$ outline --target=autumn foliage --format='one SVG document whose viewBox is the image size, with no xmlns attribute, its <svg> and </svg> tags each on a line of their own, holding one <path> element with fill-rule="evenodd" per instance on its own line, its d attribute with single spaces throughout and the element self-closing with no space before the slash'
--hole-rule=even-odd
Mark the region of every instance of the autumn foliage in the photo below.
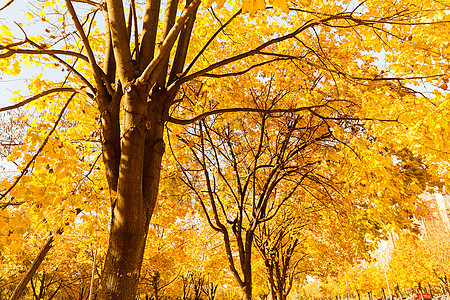
<svg viewBox="0 0 450 300">
<path fill-rule="evenodd" d="M 263 293 L 282 300 L 297 286 L 311 276 L 326 278 L 348 265 L 370 259 L 373 250 L 392 232 L 418 234 L 414 219 L 426 213 L 417 196 L 427 189 L 441 190 L 449 186 L 450 116 L 449 83 L 449 1 L 322 1 L 252 0 L 234 1 L 166 0 L 129 1 L 53 0 L 24 3 L 18 0 L 0 2 L 0 82 L 5 102 L 1 102 L 0 157 L 7 175 L 0 177 L 0 296 L 57 299 L 122 299 L 175 297 L 190 298 L 241 297 L 246 300 Z M 392 260 L 402 265 L 401 254 L 396 253 Z M 413 240 L 405 240 L 404 247 L 413 248 Z M 423 253 L 430 257 L 440 253 Z"/>
</svg>

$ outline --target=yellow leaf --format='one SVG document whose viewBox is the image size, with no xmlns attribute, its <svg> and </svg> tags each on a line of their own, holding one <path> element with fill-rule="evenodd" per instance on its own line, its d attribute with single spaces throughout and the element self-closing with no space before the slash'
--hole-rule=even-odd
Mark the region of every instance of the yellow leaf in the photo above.
<svg viewBox="0 0 450 300">
<path fill-rule="evenodd" d="M 311 5 L 312 0 L 302 0 L 298 1 L 305 7 L 309 7 L 307 6 Z"/>
<path fill-rule="evenodd" d="M 266 6 L 265 1 L 266 0 L 251 0 L 249 1 L 245 1 L 243 5 L 243 12 L 246 13 L 248 12 L 249 13 L 252 15 L 257 11 L 261 9 L 265 9 Z"/>
<path fill-rule="evenodd" d="M 32 14 L 29 12 L 25 13 L 27 14 L 27 20 L 30 21 L 34 18 L 33 14 Z"/>
<path fill-rule="evenodd" d="M 214 2 L 214 0 L 205 0 L 204 3 L 205 8 L 209 8 Z"/>
<path fill-rule="evenodd" d="M 223 6 L 225 2 L 225 0 L 216 0 L 217 7 L 219 8 L 223 7 Z"/>
<path fill-rule="evenodd" d="M 275 0 L 273 4 L 274 4 L 274 7 L 280 9 L 282 12 L 287 13 L 289 12 L 289 4 L 287 0 Z"/>
</svg>

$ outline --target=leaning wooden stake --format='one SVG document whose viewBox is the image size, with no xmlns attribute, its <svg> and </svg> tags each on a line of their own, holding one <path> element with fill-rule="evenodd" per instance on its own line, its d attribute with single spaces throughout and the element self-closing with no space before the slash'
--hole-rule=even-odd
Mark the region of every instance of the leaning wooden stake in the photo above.
<svg viewBox="0 0 450 300">
<path fill-rule="evenodd" d="M 44 259 L 49 250 L 52 248 L 52 243 L 54 239 L 52 234 L 45 244 L 41 249 L 38 255 L 33 262 L 31 266 L 14 291 L 10 298 L 10 300 L 17 300 L 20 298 L 24 291 L 28 283 L 36 272 Z"/>
</svg>

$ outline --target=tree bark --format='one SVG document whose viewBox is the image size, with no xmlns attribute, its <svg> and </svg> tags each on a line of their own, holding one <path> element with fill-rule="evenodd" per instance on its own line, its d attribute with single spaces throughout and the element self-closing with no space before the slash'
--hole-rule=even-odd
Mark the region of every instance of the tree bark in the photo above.
<svg viewBox="0 0 450 300">
<path fill-rule="evenodd" d="M 244 286 L 243 291 L 243 300 L 252 300 L 252 285 L 250 284 L 248 284 Z"/>
<path fill-rule="evenodd" d="M 163 135 L 163 111 L 157 108 L 164 107 L 163 103 L 165 99 L 158 95 L 147 103 L 148 92 L 145 86 L 130 84 L 125 87 L 124 103 L 125 107 L 124 126 L 117 193 L 117 197 L 112 206 L 112 214 L 110 236 L 108 251 L 103 272 L 102 284 L 99 295 L 100 299 L 134 299 L 137 289 L 149 223 L 156 201 L 160 175 L 162 156 L 164 152 Z"/>
<path fill-rule="evenodd" d="M 136 293 L 147 230 L 146 223 L 147 214 L 143 199 L 142 182 L 144 163 L 144 150 L 146 131 L 146 95 L 140 92 L 138 86 L 128 84 L 125 88 L 124 103 L 125 107 L 124 124 L 124 130 L 122 140 L 122 151 L 120 160 L 117 196 L 112 206 L 112 214 L 109 245 L 104 268 L 100 299 L 133 299 Z"/>
</svg>

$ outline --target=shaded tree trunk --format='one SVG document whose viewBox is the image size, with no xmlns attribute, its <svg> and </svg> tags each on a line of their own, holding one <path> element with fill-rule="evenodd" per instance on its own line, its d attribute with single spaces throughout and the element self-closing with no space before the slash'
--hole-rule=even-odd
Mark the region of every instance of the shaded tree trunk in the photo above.
<svg viewBox="0 0 450 300">
<path fill-rule="evenodd" d="M 158 95 L 152 99 L 147 108 L 147 91 L 137 86 L 130 86 L 125 95 L 125 120 L 117 189 L 117 196 L 112 205 L 112 215 L 109 245 L 103 273 L 102 288 L 99 299 L 132 299 L 136 293 L 148 229 L 151 217 L 156 201 L 159 182 L 162 156 L 164 152 L 162 110 L 164 98 Z"/>
<path fill-rule="evenodd" d="M 243 300 L 252 300 L 252 286 L 249 284 L 247 285 L 243 288 Z"/>
<path fill-rule="evenodd" d="M 173 88 L 170 94 L 166 91 L 166 85 L 170 52 L 179 36 L 176 51 L 176 59 L 173 63 L 169 83 L 173 80 L 172 73 L 178 74 L 183 68 L 197 8 L 200 4 L 199 0 L 188 1 L 184 12 L 176 19 L 178 1 L 174 0 L 166 2 L 166 12 L 162 21 L 163 25 L 160 42 L 156 41 L 160 6 L 160 0 L 147 1 L 140 48 L 132 55 L 130 48 L 130 35 L 127 30 L 138 25 L 127 23 L 122 1 L 106 0 L 106 22 L 109 41 L 107 46 L 105 64 L 104 77 L 92 61 L 98 92 L 97 98 L 102 119 L 102 140 L 106 173 L 110 189 L 117 192 L 117 196 L 111 200 L 111 219 L 109 243 L 97 299 L 112 299 L 129 300 L 134 299 L 136 295 L 149 225 L 157 199 L 164 145 L 163 139 L 164 125 L 167 120 L 169 107 L 179 88 Z M 119 118 L 120 97 L 122 100 L 124 113 L 122 131 L 119 125 Z M 108 87 L 114 80 L 116 72 L 120 81 L 114 92 Z M 79 33 L 83 36 L 83 29 L 77 26 Z M 117 147 L 120 139 L 122 147 Z M 70 1 L 66 0 L 67 4 L 71 6 Z"/>
</svg>

